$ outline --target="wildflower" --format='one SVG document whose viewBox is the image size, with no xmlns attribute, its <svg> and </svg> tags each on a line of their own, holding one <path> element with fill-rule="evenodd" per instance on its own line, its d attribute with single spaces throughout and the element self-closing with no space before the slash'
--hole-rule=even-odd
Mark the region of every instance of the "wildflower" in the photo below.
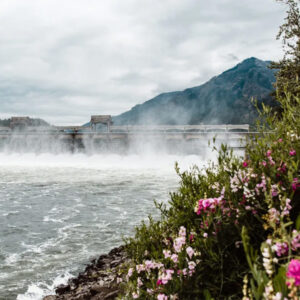
<svg viewBox="0 0 300 300">
<path fill-rule="evenodd" d="M 298 183 L 298 178 L 294 178 L 292 184 L 292 190 L 294 191 L 298 190 L 296 189 L 300 187 L 300 183 Z"/>
<path fill-rule="evenodd" d="M 133 268 L 129 268 L 128 273 L 129 274 L 127 274 L 129 278 L 132 276 L 133 272 Z"/>
<path fill-rule="evenodd" d="M 279 219 L 280 215 L 279 211 L 274 208 L 272 208 L 268 210 L 269 215 L 270 219 L 270 221 L 275 223 L 279 223 Z"/>
<path fill-rule="evenodd" d="M 296 154 L 296 152 L 293 148 L 289 153 L 290 156 L 295 156 Z"/>
<path fill-rule="evenodd" d="M 191 259 L 194 254 L 194 251 L 192 247 L 187 247 L 186 250 L 187 253 L 190 259 Z"/>
<path fill-rule="evenodd" d="M 244 166 L 242 167 L 246 167 L 244 168 L 248 167 L 248 162 L 246 161 L 244 161 L 242 165 Z"/>
<path fill-rule="evenodd" d="M 287 277 L 291 279 L 294 279 L 295 286 L 299 286 L 300 284 L 300 261 L 296 259 L 292 259 L 289 264 L 288 268 Z"/>
<path fill-rule="evenodd" d="M 280 257 L 283 255 L 287 255 L 288 253 L 288 244 L 284 242 L 283 243 L 277 242 L 276 244 L 271 247 L 273 251 L 275 251 L 277 256 Z"/>
<path fill-rule="evenodd" d="M 269 149 L 266 154 L 268 158 L 269 157 L 270 157 L 272 153 L 271 149 L 270 151 Z"/>
<path fill-rule="evenodd" d="M 298 233 L 295 229 L 293 232 L 293 238 L 291 244 L 292 249 L 293 251 L 297 251 L 300 247 L 300 234 L 298 234 Z"/>
<path fill-rule="evenodd" d="M 188 261 L 188 266 L 189 270 L 194 270 L 196 266 L 196 263 L 194 261 L 190 261 L 189 263 Z"/>
<path fill-rule="evenodd" d="M 287 198 L 285 201 L 285 205 L 282 212 L 282 216 L 286 216 L 289 215 L 290 210 L 292 209 L 292 206 L 290 205 L 291 199 Z"/>
<path fill-rule="evenodd" d="M 267 247 L 265 247 L 262 252 L 263 260 L 263 265 L 266 271 L 266 272 L 270 277 L 273 273 L 273 270 L 271 256 L 270 249 Z"/>
<path fill-rule="evenodd" d="M 262 161 L 261 163 L 265 168 L 267 165 L 266 161 Z"/>
<path fill-rule="evenodd" d="M 185 237 L 186 235 L 186 230 L 184 226 L 181 226 L 179 232 L 179 236 L 181 237 Z"/>
<path fill-rule="evenodd" d="M 157 295 L 157 300 L 168 300 L 168 296 L 167 296 L 164 294 L 161 293 Z"/>
<path fill-rule="evenodd" d="M 162 283 L 164 285 L 168 283 L 168 281 L 172 280 L 172 275 L 174 272 L 174 270 L 170 269 L 169 269 L 165 270 L 166 271 L 160 273 L 159 278 L 157 282 L 157 285 L 161 285 Z"/>
<path fill-rule="evenodd" d="M 120 284 L 123 280 L 121 277 L 117 277 L 117 284 Z"/>
<path fill-rule="evenodd" d="M 167 258 L 171 257 L 171 251 L 169 250 L 163 250 L 164 257 Z"/>
<path fill-rule="evenodd" d="M 189 236 L 189 241 L 191 242 L 195 241 L 194 240 L 195 235 L 191 233 Z"/>
<path fill-rule="evenodd" d="M 133 292 L 132 295 L 133 298 L 136 299 L 139 297 L 139 291 L 135 292 Z"/>
<path fill-rule="evenodd" d="M 275 184 L 271 186 L 271 189 L 272 197 L 274 197 L 278 196 L 278 188 L 276 184 Z"/>
<path fill-rule="evenodd" d="M 137 278 L 137 283 L 138 287 L 140 287 L 144 284 L 143 283 L 140 277 Z"/>
<path fill-rule="evenodd" d="M 269 281 L 266 286 L 265 288 L 264 295 L 264 299 L 273 299 L 271 298 L 272 296 L 274 291 L 272 283 L 272 281 Z"/>
<path fill-rule="evenodd" d="M 271 156 L 268 157 L 269 160 L 269 164 L 272 166 L 276 165 L 275 164 L 275 162 Z"/>
<path fill-rule="evenodd" d="M 205 233 L 203 233 L 203 237 L 206 238 L 208 237 L 208 235 L 205 231 Z"/>
<path fill-rule="evenodd" d="M 185 244 L 186 240 L 185 242 L 185 237 L 179 237 L 175 239 L 174 242 L 173 246 L 175 250 L 177 253 L 181 252 L 182 248 L 182 246 Z"/>
<path fill-rule="evenodd" d="M 151 295 L 154 293 L 154 290 L 149 288 L 147 288 L 147 293 Z"/>
<path fill-rule="evenodd" d="M 142 264 L 138 264 L 140 265 L 136 265 L 136 270 L 138 273 L 138 274 L 143 271 L 145 271 L 145 266 Z"/>
<path fill-rule="evenodd" d="M 286 171 L 286 164 L 284 163 L 282 164 L 281 165 L 279 168 L 276 169 L 282 173 L 285 173 Z"/>
<path fill-rule="evenodd" d="M 281 300 L 282 298 L 282 293 L 278 292 L 277 292 L 275 296 L 274 295 L 273 300 Z"/>
<path fill-rule="evenodd" d="M 171 256 L 171 260 L 175 263 L 179 262 L 178 261 L 178 255 L 176 254 L 172 254 Z"/>
<path fill-rule="evenodd" d="M 162 280 L 160 279 L 158 279 L 156 283 L 157 286 L 162 285 Z"/>
</svg>

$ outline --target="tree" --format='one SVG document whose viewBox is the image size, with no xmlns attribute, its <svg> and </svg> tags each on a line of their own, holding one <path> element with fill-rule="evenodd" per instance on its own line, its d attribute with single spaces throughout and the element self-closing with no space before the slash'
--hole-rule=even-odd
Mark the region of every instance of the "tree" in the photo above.
<svg viewBox="0 0 300 300">
<path fill-rule="evenodd" d="M 278 62 L 273 62 L 271 67 L 278 70 L 276 77 L 276 81 L 275 86 L 278 96 L 282 97 L 286 92 L 290 94 L 292 99 L 300 96 L 300 84 L 299 80 L 300 74 L 300 19 L 299 0 L 276 0 L 279 2 L 285 3 L 288 7 L 287 11 L 287 15 L 285 19 L 285 23 L 281 25 L 276 39 L 282 39 L 284 52 L 284 58 Z"/>
</svg>

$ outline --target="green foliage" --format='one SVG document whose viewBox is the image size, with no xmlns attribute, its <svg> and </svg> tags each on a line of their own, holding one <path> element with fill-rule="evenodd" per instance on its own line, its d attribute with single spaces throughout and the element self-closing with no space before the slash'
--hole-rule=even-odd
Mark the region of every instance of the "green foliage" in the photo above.
<svg viewBox="0 0 300 300">
<path fill-rule="evenodd" d="M 280 118 L 266 107 L 262 107 L 261 116 L 265 123 L 258 122 L 259 135 L 250 140 L 246 148 L 246 160 L 236 157 L 226 146 L 222 146 L 216 163 L 211 163 L 203 169 L 195 167 L 188 171 L 181 172 L 177 164 L 176 170 L 181 180 L 179 188 L 176 192 L 171 193 L 168 205 L 156 204 L 161 213 L 161 219 L 156 221 L 151 218 L 137 227 L 135 236 L 126 240 L 127 251 L 132 261 L 128 268 L 132 274 L 126 275 L 127 281 L 123 298 L 157 299 L 241 299 L 243 296 L 250 299 L 275 299 L 276 295 L 287 297 L 291 293 L 286 284 L 286 269 L 290 259 L 299 257 L 299 248 L 292 248 L 293 241 L 300 235 L 299 228 L 299 187 L 295 179 L 299 178 L 300 148 L 299 142 L 300 130 L 300 121 L 299 116 L 300 100 L 296 98 L 292 101 L 288 93 L 285 98 L 279 99 L 282 110 Z M 278 254 L 277 244 L 286 244 L 289 249 L 286 253 Z M 177 241 L 184 241 L 178 250 Z M 192 248 L 193 256 L 188 254 Z M 178 258 L 172 259 L 172 254 Z M 195 265 L 190 269 L 190 264 Z"/>
<path fill-rule="evenodd" d="M 257 128 L 259 134 L 249 139 L 245 152 L 245 159 L 237 157 L 223 145 L 220 150 L 217 161 L 202 169 L 196 167 L 182 173 L 176 164 L 176 170 L 181 180 L 179 190 L 171 194 L 168 205 L 156 204 L 161 213 L 161 220 L 155 221 L 150 217 L 149 222 L 137 227 L 135 236 L 126 240 L 126 248 L 131 261 L 125 268 L 123 275 L 125 281 L 122 299 L 156 299 L 160 300 L 173 299 L 268 299 L 273 300 L 300 299 L 300 176 L 299 172 L 300 160 L 300 104 L 298 75 L 299 71 L 299 10 L 295 1 L 285 0 L 289 8 L 287 22 L 280 28 L 280 33 L 289 49 L 284 59 L 277 66 L 279 70 L 277 80 L 277 98 L 280 105 L 280 114 L 264 105 L 261 106 Z M 288 43 L 292 39 L 294 43 Z"/>
<path fill-rule="evenodd" d="M 292 96 L 292 98 L 300 96 L 299 80 L 300 72 L 300 21 L 299 0 L 276 0 L 285 4 L 286 4 L 288 9 L 287 12 L 287 17 L 285 18 L 285 22 L 280 28 L 277 38 L 278 39 L 282 38 L 283 46 L 285 51 L 285 55 L 283 59 L 277 63 L 272 63 L 272 69 L 278 69 L 276 76 L 276 81 L 275 85 L 277 93 L 283 98 L 287 90 Z"/>
</svg>

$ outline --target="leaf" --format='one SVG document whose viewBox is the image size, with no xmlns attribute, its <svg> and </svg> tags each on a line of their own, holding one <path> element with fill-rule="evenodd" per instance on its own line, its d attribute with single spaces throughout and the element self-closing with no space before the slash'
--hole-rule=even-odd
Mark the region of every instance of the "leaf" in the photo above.
<svg viewBox="0 0 300 300">
<path fill-rule="evenodd" d="M 299 231 L 300 229 L 300 214 L 299 214 L 296 220 L 296 230 Z"/>
<path fill-rule="evenodd" d="M 279 268 L 278 273 L 275 277 L 273 281 L 274 283 L 274 287 L 276 292 L 280 292 L 284 295 L 288 294 L 287 293 L 286 276 L 286 268 L 283 266 Z"/>
<path fill-rule="evenodd" d="M 214 300 L 214 298 L 212 298 L 210 293 L 206 288 L 203 292 L 205 299 L 206 300 Z"/>
</svg>

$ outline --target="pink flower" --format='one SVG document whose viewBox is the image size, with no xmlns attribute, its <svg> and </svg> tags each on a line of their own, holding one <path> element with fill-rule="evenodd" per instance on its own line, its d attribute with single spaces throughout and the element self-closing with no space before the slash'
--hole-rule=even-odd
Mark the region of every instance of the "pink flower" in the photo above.
<svg viewBox="0 0 300 300">
<path fill-rule="evenodd" d="M 271 149 L 270 151 L 269 149 L 266 154 L 268 158 L 269 157 L 270 157 L 272 153 Z"/>
<path fill-rule="evenodd" d="M 279 137 L 278 142 L 282 143 L 280 142 L 283 142 L 283 140 L 284 139 L 280 138 Z"/>
<path fill-rule="evenodd" d="M 264 161 L 262 161 L 261 163 L 265 168 L 267 165 L 268 164 Z"/>
<path fill-rule="evenodd" d="M 177 253 L 181 252 L 182 246 L 186 243 L 185 238 L 186 237 L 179 237 L 175 239 L 174 242 L 173 246 L 175 250 Z"/>
<path fill-rule="evenodd" d="M 151 295 L 152 295 L 154 291 L 152 290 L 154 289 L 147 288 L 147 293 Z"/>
<path fill-rule="evenodd" d="M 296 191 L 299 186 L 300 188 L 300 183 L 298 183 L 298 178 L 294 178 L 292 183 L 292 187 L 293 191 Z"/>
<path fill-rule="evenodd" d="M 293 148 L 289 153 L 290 156 L 295 156 L 296 154 L 296 152 Z"/>
<path fill-rule="evenodd" d="M 288 254 L 289 247 L 288 247 L 287 243 L 283 242 L 284 243 L 277 242 L 276 244 L 272 246 L 272 249 L 276 251 L 276 255 L 279 257 L 284 256 Z"/>
<path fill-rule="evenodd" d="M 189 237 L 190 242 L 192 242 L 194 239 L 194 234 L 190 234 Z"/>
<path fill-rule="evenodd" d="M 157 286 L 162 285 L 162 280 L 160 279 L 158 279 L 156 283 Z"/>
<path fill-rule="evenodd" d="M 300 261 L 296 259 L 292 259 L 289 264 L 288 268 L 287 277 L 295 280 L 295 286 L 299 286 L 300 284 Z"/>
<path fill-rule="evenodd" d="M 287 169 L 286 168 L 286 164 L 284 163 L 278 168 L 277 169 L 277 170 L 283 173 L 285 173 Z"/>
<path fill-rule="evenodd" d="M 164 257 L 167 258 L 171 257 L 171 251 L 169 250 L 163 250 Z"/>
<path fill-rule="evenodd" d="M 295 252 L 296 251 L 300 248 L 300 234 L 298 234 L 298 235 L 294 237 L 291 243 L 292 248 Z"/>
<path fill-rule="evenodd" d="M 171 260 L 175 263 L 179 262 L 178 261 L 178 255 L 176 254 L 172 254 L 171 256 Z"/>
<path fill-rule="evenodd" d="M 244 161 L 242 165 L 244 166 L 242 167 L 247 167 L 248 166 L 248 162 Z"/>
<path fill-rule="evenodd" d="M 189 270 L 194 270 L 196 266 L 196 263 L 194 261 L 190 261 L 189 263 L 188 261 L 188 266 Z"/>
<path fill-rule="evenodd" d="M 164 295 L 166 294 L 161 294 L 161 293 L 157 295 L 157 300 L 168 300 L 168 296 Z"/>
<path fill-rule="evenodd" d="M 187 247 L 186 250 L 187 253 L 190 259 L 191 259 L 194 254 L 194 251 L 192 247 Z"/>
<path fill-rule="evenodd" d="M 143 283 L 140 277 L 138 277 L 137 280 L 137 286 L 140 287 L 144 284 Z"/>
<path fill-rule="evenodd" d="M 172 280 L 172 275 L 174 272 L 175 271 L 171 269 L 168 269 L 160 276 L 159 280 L 161 280 L 161 283 L 164 285 L 168 283 L 168 281 Z"/>
<path fill-rule="evenodd" d="M 272 185 L 271 188 L 272 197 L 274 197 L 278 196 L 278 189 L 277 185 Z"/>
<path fill-rule="evenodd" d="M 185 237 L 186 235 L 186 228 L 183 226 L 181 226 L 179 230 L 179 236 L 181 237 Z"/>
<path fill-rule="evenodd" d="M 128 277 L 131 277 L 133 273 L 133 268 L 129 268 L 128 272 L 127 276 L 128 274 Z"/>
</svg>

